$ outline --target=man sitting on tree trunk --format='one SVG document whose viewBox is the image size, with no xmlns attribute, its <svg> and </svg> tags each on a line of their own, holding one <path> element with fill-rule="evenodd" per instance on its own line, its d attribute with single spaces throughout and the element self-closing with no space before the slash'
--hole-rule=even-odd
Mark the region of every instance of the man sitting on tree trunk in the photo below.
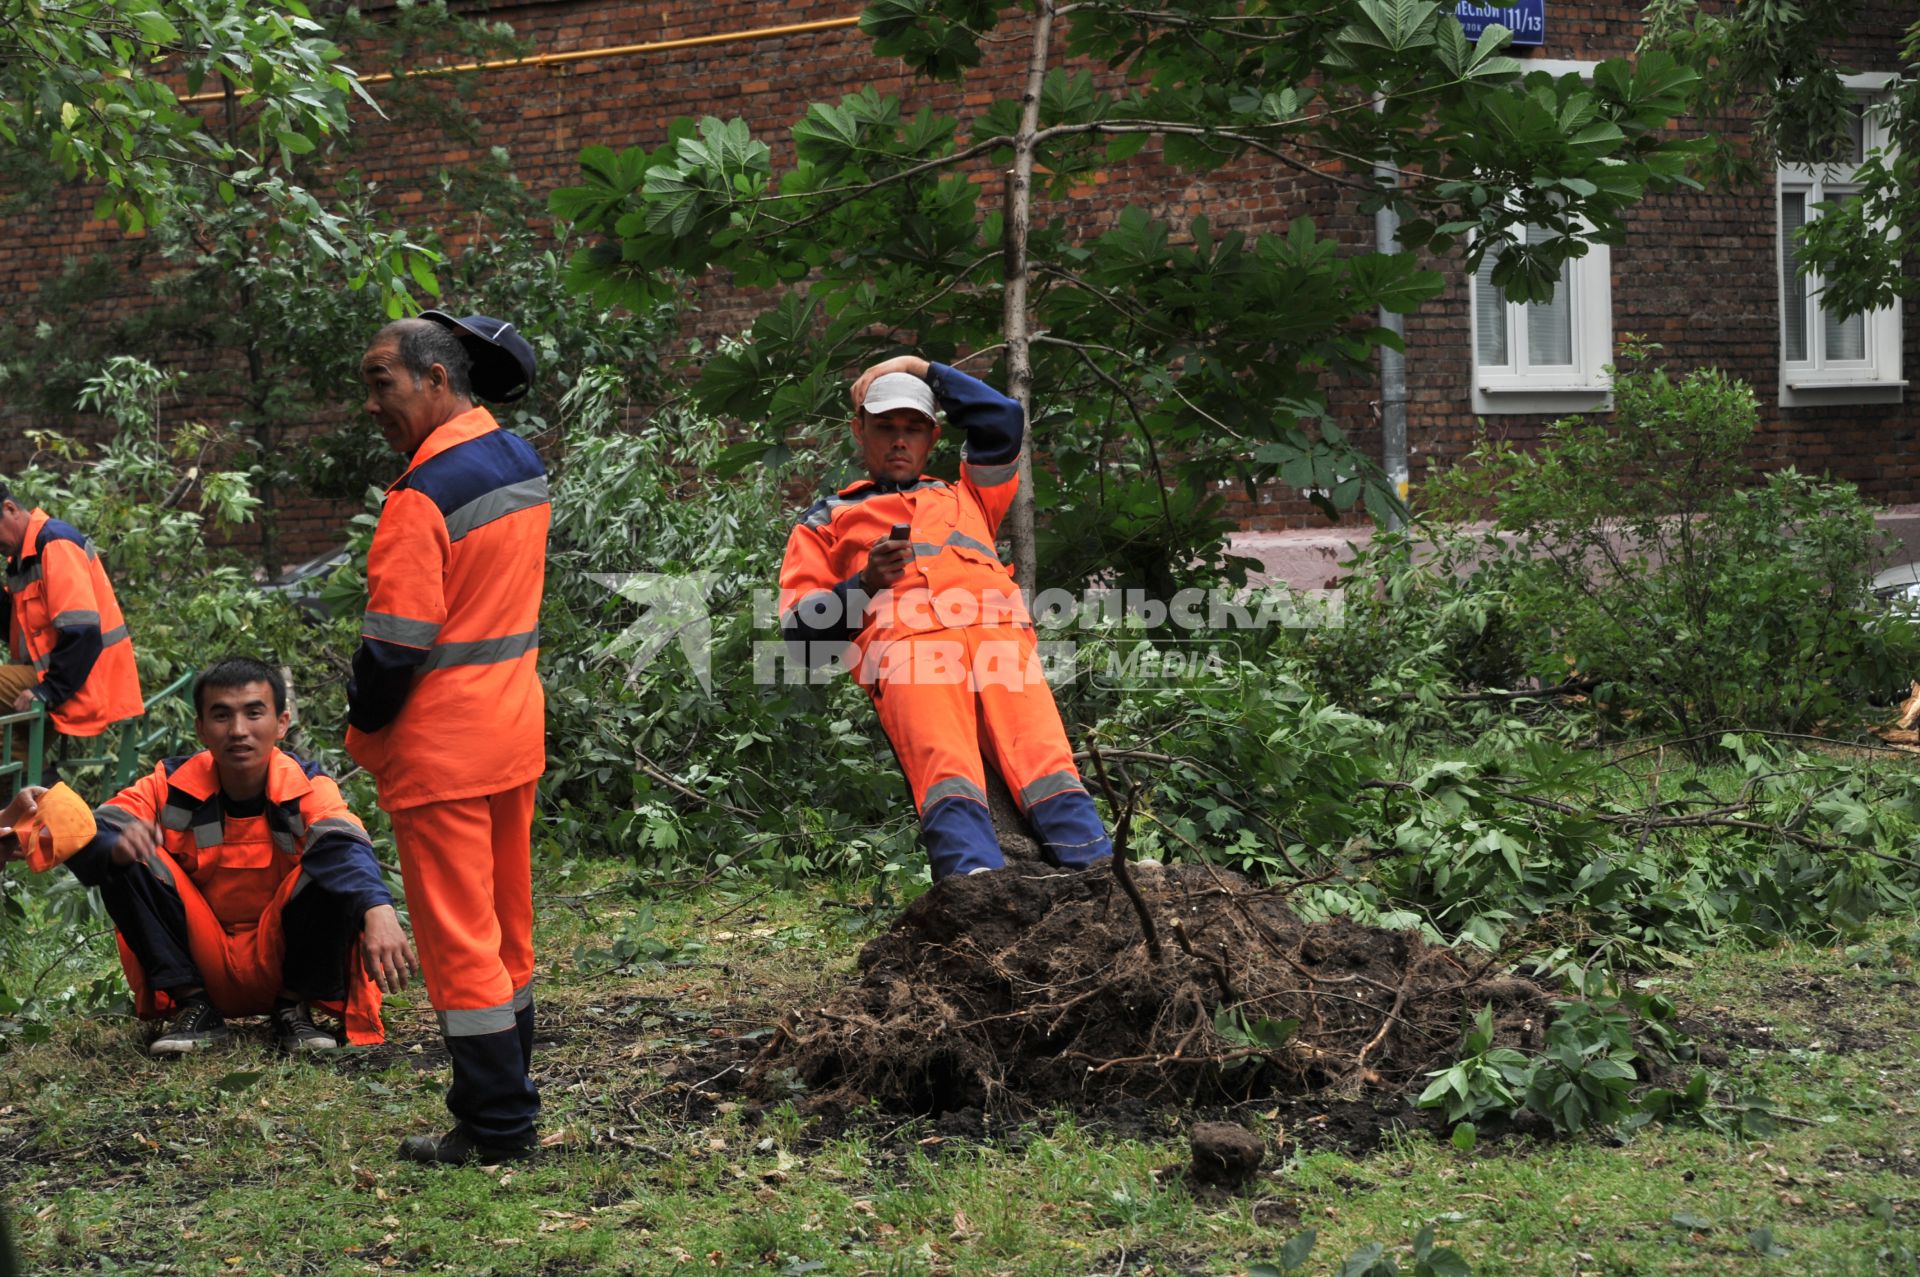
<svg viewBox="0 0 1920 1277">
<path fill-rule="evenodd" d="M 418 964 L 381 876 L 368 835 L 323 770 L 277 748 L 289 727 L 285 684 L 278 670 L 257 660 L 229 657 L 200 674 L 193 689 L 200 753 L 168 760 L 96 809 L 97 836 L 65 863 L 82 883 L 98 888 L 117 930 L 121 958 L 142 1019 L 171 1015 L 171 1023 L 148 1046 L 153 1055 L 185 1054 L 229 1039 L 224 1016 L 269 1013 L 277 1044 L 285 1053 L 334 1050 L 342 1041 L 314 1023 L 308 1004 L 320 1003 L 343 1018 L 345 1040 L 359 1045 L 384 1041 L 379 994 L 402 990 Z M 0 858 L 21 854 L 10 828 Z"/>
<path fill-rule="evenodd" d="M 1024 422 L 1021 405 L 968 375 L 914 356 L 900 356 L 868 368 L 854 383 L 852 432 L 869 476 L 808 509 L 790 535 L 780 576 L 783 636 L 811 667 L 844 657 L 870 695 L 910 785 L 935 879 L 1001 868 L 1005 861 L 989 815 L 983 755 L 991 759 L 1052 858 L 1065 868 L 1085 868 L 1111 855 L 1111 843 L 1079 775 L 1055 702 L 1043 676 L 1027 605 L 993 545 L 997 530 L 1014 497 Z M 939 410 L 965 432 L 965 451 L 957 484 L 921 473 L 940 432 Z"/>
</svg>

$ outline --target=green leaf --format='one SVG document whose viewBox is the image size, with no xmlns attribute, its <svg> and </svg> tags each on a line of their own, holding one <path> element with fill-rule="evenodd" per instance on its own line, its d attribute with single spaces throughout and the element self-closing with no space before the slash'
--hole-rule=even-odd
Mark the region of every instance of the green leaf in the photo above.
<svg viewBox="0 0 1920 1277">
<path fill-rule="evenodd" d="M 1303 1266 L 1313 1250 L 1317 1239 L 1317 1230 L 1309 1229 L 1295 1235 L 1283 1244 L 1278 1255 L 1278 1264 L 1283 1272 L 1293 1272 Z"/>
<path fill-rule="evenodd" d="M 1477 1144 L 1477 1127 L 1472 1122 L 1460 1122 L 1455 1125 L 1450 1137 L 1450 1141 L 1453 1147 L 1463 1153 L 1471 1153 Z"/>
<path fill-rule="evenodd" d="M 421 289 L 430 295 L 436 297 L 440 295 L 440 286 L 426 254 L 409 254 L 409 272 L 412 279 Z"/>
<path fill-rule="evenodd" d="M 251 1087 L 265 1075 L 263 1071 L 234 1071 L 223 1076 L 215 1084 L 220 1091 L 231 1093 L 241 1092 Z"/>
</svg>

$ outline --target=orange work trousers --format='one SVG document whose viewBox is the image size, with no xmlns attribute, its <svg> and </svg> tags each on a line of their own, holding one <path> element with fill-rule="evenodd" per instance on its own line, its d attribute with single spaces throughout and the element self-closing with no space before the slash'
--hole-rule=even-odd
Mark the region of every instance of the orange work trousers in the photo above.
<svg viewBox="0 0 1920 1277">
<path fill-rule="evenodd" d="M 453 1072 L 446 1104 L 464 1129 L 480 1143 L 504 1147 L 529 1147 L 540 1105 L 530 1073 L 533 1045 L 533 965 L 530 833 L 537 782 L 531 782 L 486 796 L 431 803 L 390 812 L 414 934 L 429 994 L 448 1048 Z"/>
<path fill-rule="evenodd" d="M 447 1037 L 470 1036 L 514 1029 L 516 1011 L 530 1000 L 533 965 L 530 830 L 537 781 L 483 797 L 431 803 L 390 812 L 410 917 L 430 999 Z"/>
<path fill-rule="evenodd" d="M 152 874 L 179 896 L 187 921 L 188 947 L 209 1001 L 225 1016 L 266 1014 L 282 990 L 286 943 L 281 914 L 301 884 L 301 873 L 288 874 L 261 914 L 257 926 L 227 931 L 197 885 L 165 850 L 156 847 L 152 854 Z M 316 1004 L 342 1017 L 350 1045 L 380 1044 L 385 1041 L 381 993 L 366 970 L 357 943 L 348 962 L 346 998 L 341 1002 L 321 1001 Z M 124 939 L 116 935 L 121 961 L 135 999 L 136 1014 L 142 1019 L 164 1018 L 174 1010 L 174 1000 L 166 991 L 150 989 L 139 961 Z"/>
<path fill-rule="evenodd" d="M 1032 629 L 1019 626 L 977 625 L 902 635 L 873 643 L 859 671 L 910 785 L 935 878 L 1000 867 L 1004 862 L 987 810 L 983 756 L 991 760 L 1044 844 L 1062 866 L 1082 867 L 1111 854 L 1111 846 L 1077 770 L 1059 711 L 1044 677 Z"/>
</svg>

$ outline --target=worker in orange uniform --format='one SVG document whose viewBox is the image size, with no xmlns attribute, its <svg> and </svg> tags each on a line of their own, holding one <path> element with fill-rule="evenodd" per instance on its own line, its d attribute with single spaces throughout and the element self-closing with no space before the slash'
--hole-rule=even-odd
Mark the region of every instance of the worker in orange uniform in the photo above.
<svg viewBox="0 0 1920 1277">
<path fill-rule="evenodd" d="M 43 703 L 61 734 L 92 738 L 113 724 L 145 712 L 132 644 L 111 584 L 90 541 L 72 526 L 50 517 L 44 509 L 25 509 L 0 484 L 0 545 L 7 554 L 5 599 L 14 664 L 0 666 L 0 704 L 17 713 Z"/>
<path fill-rule="evenodd" d="M 530 832 L 537 780 L 544 770 L 544 694 L 536 669 L 550 510 L 545 470 L 536 452 L 473 400 L 510 401 L 526 393 L 534 373 L 534 350 L 508 323 L 482 316 L 461 319 L 433 311 L 383 328 L 360 362 L 368 412 L 409 465 L 388 491 L 367 561 L 368 603 L 350 685 L 347 748 L 377 779 L 380 804 L 391 816 L 407 900 L 429 994 L 452 1059 L 452 1084 L 446 1099 L 456 1124 L 442 1136 L 410 1136 L 399 1147 L 402 1159 L 426 1163 L 493 1162 L 532 1153 L 540 1101 L 530 1074 L 534 1027 Z"/>
<path fill-rule="evenodd" d="M 95 838 L 64 863 L 82 883 L 98 889 L 116 929 L 121 958 L 141 1019 L 172 1018 L 147 1048 L 158 1056 L 186 1054 L 228 1041 L 227 1016 L 268 1014 L 279 1049 L 290 1054 L 382 1042 L 381 993 L 403 989 L 416 964 L 365 830 L 322 769 L 278 748 L 289 727 L 285 684 L 278 670 L 250 657 L 223 659 L 199 675 L 192 690 L 200 753 L 167 759 L 95 810 Z M 321 1029 L 311 1017 L 316 1002 L 343 1019 L 343 1036 Z M 5 838 L 0 860 L 22 853 L 16 838 Z"/>
<path fill-rule="evenodd" d="M 913 355 L 875 364 L 854 383 L 852 432 L 869 476 L 810 507 L 790 534 L 780 577 L 783 637 L 813 665 L 844 657 L 868 692 L 907 777 L 935 878 L 998 869 L 1005 863 L 988 811 L 982 751 L 989 755 L 1049 854 L 1063 867 L 1083 868 L 1111 855 L 1111 843 L 1075 766 L 1059 713 L 1040 667 L 1030 615 L 993 542 L 1014 497 L 1025 421 L 1019 404 L 966 374 Z M 959 481 L 949 482 L 921 473 L 940 432 L 937 410 L 965 433 Z"/>
</svg>

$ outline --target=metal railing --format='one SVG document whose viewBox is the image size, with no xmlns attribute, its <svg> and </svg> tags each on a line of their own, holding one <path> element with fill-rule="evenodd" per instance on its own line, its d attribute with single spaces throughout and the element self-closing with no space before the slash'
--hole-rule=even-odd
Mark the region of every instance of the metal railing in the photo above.
<svg viewBox="0 0 1920 1277">
<path fill-rule="evenodd" d="M 129 785 L 166 745 L 182 736 L 184 729 L 168 721 L 165 712 L 155 715 L 155 708 L 172 699 L 184 700 L 196 673 L 190 670 L 147 698 L 144 714 L 115 725 L 97 738 L 61 737 L 62 744 L 85 740 L 84 748 L 99 742 L 110 746 L 105 752 L 83 755 L 60 752 L 58 765 L 71 779 L 86 769 L 99 768 L 106 784 L 99 786 L 102 800 Z M 38 704 L 25 711 L 0 716 L 0 793 L 10 793 L 24 785 L 40 783 L 45 774 L 49 720 L 44 706 Z M 25 736 L 25 759 L 16 758 L 16 732 Z"/>
<path fill-rule="evenodd" d="M 0 795 L 10 796 L 26 784 L 38 784 L 44 772 L 46 726 L 48 721 L 44 705 L 37 702 L 27 710 L 0 714 Z M 25 758 L 16 757 L 16 744 L 24 743 Z"/>
</svg>

